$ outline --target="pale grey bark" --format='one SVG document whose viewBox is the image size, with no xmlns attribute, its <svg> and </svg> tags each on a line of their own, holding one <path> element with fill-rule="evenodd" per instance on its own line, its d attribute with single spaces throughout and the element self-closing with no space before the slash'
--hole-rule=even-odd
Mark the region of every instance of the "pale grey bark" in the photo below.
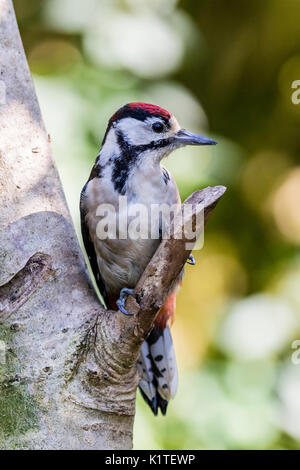
<svg viewBox="0 0 300 470">
<path fill-rule="evenodd" d="M 141 343 L 147 334 L 172 282 L 184 264 L 189 253 L 175 240 L 162 243 L 137 287 L 139 306 L 132 298 L 127 301 L 135 315 L 129 318 L 119 313 L 107 311 L 102 308 L 91 286 L 52 156 L 48 137 L 44 127 L 17 27 L 11 0 L 0 0 L 0 287 L 0 414 L 0 449 L 131 449 L 136 389 L 139 379 L 135 366 Z M 193 195 L 196 202 L 203 199 L 207 215 L 224 192 L 223 186 L 204 190 Z M 171 251 L 177 253 L 166 281 L 164 260 L 169 258 Z"/>
</svg>

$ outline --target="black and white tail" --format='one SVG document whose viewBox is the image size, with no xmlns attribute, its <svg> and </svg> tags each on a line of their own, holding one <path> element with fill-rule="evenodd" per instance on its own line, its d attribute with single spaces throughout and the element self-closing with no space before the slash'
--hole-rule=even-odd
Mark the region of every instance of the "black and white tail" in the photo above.
<svg viewBox="0 0 300 470">
<path fill-rule="evenodd" d="M 141 378 L 139 387 L 143 397 L 150 407 L 156 416 L 159 408 L 164 416 L 167 410 L 168 401 L 175 396 L 178 384 L 178 374 L 175 353 L 169 327 L 167 325 L 163 330 L 156 325 L 142 345 L 141 352 L 137 365 Z"/>
</svg>

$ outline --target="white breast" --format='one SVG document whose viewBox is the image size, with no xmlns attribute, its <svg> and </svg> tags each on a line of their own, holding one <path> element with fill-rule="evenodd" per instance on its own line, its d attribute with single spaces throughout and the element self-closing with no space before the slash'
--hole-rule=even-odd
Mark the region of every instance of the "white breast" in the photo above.
<svg viewBox="0 0 300 470">
<path fill-rule="evenodd" d="M 104 178 L 95 178 L 88 183 L 85 193 L 84 207 L 86 212 L 86 221 L 88 225 L 91 238 L 94 244 L 97 257 L 98 266 L 108 294 L 118 296 L 120 291 L 124 287 L 134 287 L 157 248 L 159 244 L 159 239 L 141 239 L 132 239 L 128 236 L 124 239 L 110 237 L 104 240 L 99 239 L 97 235 L 97 226 L 102 217 L 95 215 L 100 204 L 110 204 L 109 217 L 114 217 L 114 213 L 119 217 L 124 217 L 125 213 L 119 213 L 119 193 L 115 190 L 108 173 Z M 138 204 L 142 204 L 151 214 L 151 204 L 165 204 L 169 205 L 180 204 L 180 200 L 176 184 L 172 178 L 166 183 L 163 177 L 161 167 L 157 164 L 156 167 L 138 168 L 131 174 L 128 181 L 126 195 L 128 212 Z M 132 218 L 126 215 L 126 222 L 127 234 Z M 162 219 L 162 229 L 169 220 Z"/>
</svg>

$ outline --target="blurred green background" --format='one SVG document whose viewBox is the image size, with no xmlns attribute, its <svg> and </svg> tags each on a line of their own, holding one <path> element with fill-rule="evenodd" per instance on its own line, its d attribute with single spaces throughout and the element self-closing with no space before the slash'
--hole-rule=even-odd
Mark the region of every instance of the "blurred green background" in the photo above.
<svg viewBox="0 0 300 470">
<path fill-rule="evenodd" d="M 209 185 L 223 184 L 229 187 L 206 228 L 204 248 L 196 253 L 197 267 L 188 267 L 178 299 L 177 313 L 173 333 L 179 365 L 180 382 L 177 396 L 169 406 L 167 418 L 154 417 L 138 396 L 134 443 L 135 449 L 300 449 L 300 363 L 300 355 L 291 343 L 300 338 L 300 164 L 300 105 L 291 104 L 292 82 L 300 78 L 300 0 L 84 0 L 14 0 L 17 18 L 48 131 L 51 135 L 56 160 L 76 227 L 79 234 L 79 194 L 98 152 L 108 119 L 119 106 L 131 101 L 153 102 L 166 108 L 176 116 L 183 127 L 217 139 L 220 144 L 214 148 L 185 148 L 171 155 L 165 164 L 174 174 L 183 199 L 196 189 Z"/>
</svg>

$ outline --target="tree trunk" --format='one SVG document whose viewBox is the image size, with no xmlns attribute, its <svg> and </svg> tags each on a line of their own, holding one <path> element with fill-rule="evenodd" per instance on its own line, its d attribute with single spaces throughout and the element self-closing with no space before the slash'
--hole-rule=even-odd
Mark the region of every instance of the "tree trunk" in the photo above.
<svg viewBox="0 0 300 470">
<path fill-rule="evenodd" d="M 61 185 L 51 153 L 49 139 L 44 127 L 18 30 L 11 0 L 0 0 L 0 272 L 0 449 L 131 449 L 136 390 L 139 380 L 136 369 L 136 363 L 141 343 L 148 333 L 173 281 L 182 268 L 189 254 L 183 245 L 183 240 L 174 239 L 163 241 L 136 288 L 136 300 L 129 298 L 128 307 L 136 314 L 132 317 L 105 310 L 101 305 L 91 285 L 70 217 Z M 207 217 L 226 188 L 216 187 L 197 192 L 191 197 L 194 205 L 201 203 Z M 196 225 L 196 208 L 191 217 Z"/>
</svg>

